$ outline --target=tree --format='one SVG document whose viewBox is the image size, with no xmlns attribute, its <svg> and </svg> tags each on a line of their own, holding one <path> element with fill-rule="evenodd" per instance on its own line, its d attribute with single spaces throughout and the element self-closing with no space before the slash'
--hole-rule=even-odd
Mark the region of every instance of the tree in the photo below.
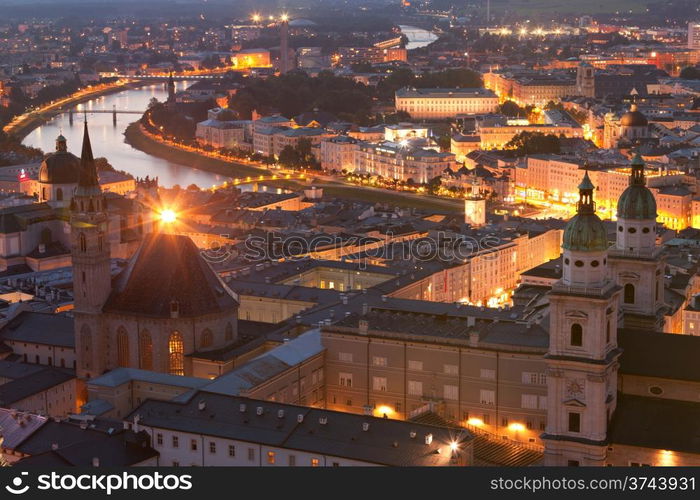
<svg viewBox="0 0 700 500">
<path fill-rule="evenodd" d="M 546 135 L 540 132 L 521 132 L 512 138 L 505 146 L 508 149 L 515 149 L 519 155 L 538 154 L 558 154 L 561 150 L 559 137 L 550 134 Z"/>
<path fill-rule="evenodd" d="M 527 114 L 526 110 L 518 105 L 514 101 L 508 100 L 499 106 L 499 112 L 504 115 L 510 117 L 522 117 L 524 118 Z"/>
<path fill-rule="evenodd" d="M 279 155 L 279 164 L 285 167 L 294 169 L 300 165 L 300 158 L 297 149 L 291 146 L 287 145 L 282 150 Z"/>
<path fill-rule="evenodd" d="M 700 79 L 700 69 L 696 67 L 685 67 L 680 73 L 680 78 L 685 79 L 697 80 Z"/>
</svg>

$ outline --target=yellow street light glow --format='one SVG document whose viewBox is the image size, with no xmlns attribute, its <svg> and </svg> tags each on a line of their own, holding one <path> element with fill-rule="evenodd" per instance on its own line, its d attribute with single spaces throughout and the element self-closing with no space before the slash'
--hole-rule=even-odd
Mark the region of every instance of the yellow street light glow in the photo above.
<svg viewBox="0 0 700 500">
<path fill-rule="evenodd" d="M 390 407 L 386 405 L 381 405 L 376 408 L 375 413 L 378 416 L 385 416 L 390 417 L 394 412 L 394 410 Z"/>
<path fill-rule="evenodd" d="M 522 28 L 520 31 L 521 36 L 522 35 L 526 35 L 527 34 L 527 30 L 526 28 Z"/>
<path fill-rule="evenodd" d="M 288 16 L 285 12 L 284 14 L 282 14 L 280 18 L 282 22 L 287 22 L 288 20 Z"/>
<path fill-rule="evenodd" d="M 261 20 L 261 16 L 258 14 L 253 14 L 252 16 L 252 20 L 257 23 L 258 22 Z"/>
<path fill-rule="evenodd" d="M 482 419 L 474 417 L 470 418 L 469 418 L 467 422 L 469 425 L 476 426 L 482 426 L 484 423 Z"/>
<path fill-rule="evenodd" d="M 523 424 L 519 423 L 513 423 L 509 425 L 509 429 L 513 431 L 521 431 L 525 430 L 525 426 Z"/>
<path fill-rule="evenodd" d="M 456 452 L 458 449 L 458 443 L 454 441 L 453 440 L 450 444 L 450 448 L 452 452 Z"/>
<path fill-rule="evenodd" d="M 162 222 L 167 223 L 174 223 L 177 219 L 177 215 L 173 210 L 169 209 L 166 209 L 160 212 L 160 218 Z"/>
</svg>

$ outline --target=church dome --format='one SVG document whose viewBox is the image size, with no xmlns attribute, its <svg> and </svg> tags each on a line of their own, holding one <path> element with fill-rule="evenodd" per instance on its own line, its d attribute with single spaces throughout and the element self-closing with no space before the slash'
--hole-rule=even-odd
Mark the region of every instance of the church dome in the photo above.
<svg viewBox="0 0 700 500">
<path fill-rule="evenodd" d="M 645 115 L 638 110 L 636 104 L 633 104 L 628 112 L 621 117 L 620 124 L 626 127 L 644 127 L 648 126 L 648 121 Z"/>
<path fill-rule="evenodd" d="M 41 165 L 38 178 L 39 182 L 49 184 L 74 184 L 78 182 L 80 169 L 80 159 L 67 151 L 66 139 L 61 135 L 56 139 L 56 151 L 46 156 Z"/>
<path fill-rule="evenodd" d="M 580 196 L 580 200 L 578 204 L 578 213 L 568 222 L 564 232 L 562 248 L 569 250 L 586 252 L 607 250 L 608 246 L 607 232 L 601 220 L 595 213 L 595 207 L 592 194 L 595 189 L 586 171 L 583 181 L 579 186 Z"/>
<path fill-rule="evenodd" d="M 608 240 L 606 231 L 603 223 L 597 215 L 593 214 L 577 214 L 568 223 L 564 232 L 562 248 L 574 251 L 605 251 L 608 247 Z"/>
<path fill-rule="evenodd" d="M 656 220 L 657 216 L 657 207 L 654 195 L 645 185 L 643 169 L 644 169 L 644 162 L 638 154 L 632 161 L 632 177 L 629 185 L 618 200 L 617 209 L 617 215 L 618 219 L 645 219 Z"/>
</svg>

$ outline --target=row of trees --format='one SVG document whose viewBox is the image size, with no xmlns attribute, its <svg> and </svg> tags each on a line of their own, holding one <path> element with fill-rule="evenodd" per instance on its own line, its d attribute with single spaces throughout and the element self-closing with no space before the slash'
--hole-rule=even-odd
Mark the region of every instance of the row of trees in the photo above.
<svg viewBox="0 0 700 500">
<path fill-rule="evenodd" d="M 393 101 L 395 91 L 407 85 L 420 88 L 439 87 L 479 87 L 483 84 L 479 73 L 466 69 L 453 69 L 420 75 L 415 75 L 409 68 L 398 68 L 381 80 L 376 87 L 367 86 L 347 78 L 339 77 L 328 71 L 321 72 L 318 77 L 312 78 L 304 73 L 292 72 L 273 78 L 251 80 L 229 100 L 229 107 L 237 112 L 240 119 L 250 119 L 253 110 L 273 109 L 290 118 L 299 114 L 316 108 L 334 114 L 340 119 L 363 125 L 370 125 L 377 122 L 377 117 L 371 113 L 374 104 L 379 101 Z"/>
</svg>

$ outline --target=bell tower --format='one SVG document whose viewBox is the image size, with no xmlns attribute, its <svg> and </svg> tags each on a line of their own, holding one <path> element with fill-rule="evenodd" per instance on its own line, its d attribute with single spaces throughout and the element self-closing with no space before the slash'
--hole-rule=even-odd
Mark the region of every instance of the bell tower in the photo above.
<svg viewBox="0 0 700 500">
<path fill-rule="evenodd" d="M 100 358 L 100 316 L 103 306 L 111 291 L 110 251 L 107 230 L 108 220 L 105 208 L 105 200 L 99 184 L 86 121 L 85 123 L 79 182 L 70 206 L 71 244 L 76 342 L 76 350 L 78 358 L 77 371 L 79 377 L 88 377 L 101 374 L 103 363 Z"/>
<path fill-rule="evenodd" d="M 545 465 L 604 465 L 607 451 L 607 427 L 616 406 L 618 357 L 620 353 L 617 344 L 617 325 L 620 288 L 607 276 L 608 242 L 604 225 L 595 213 L 594 187 L 587 173 L 579 187 L 580 195 L 576 214 L 567 224 L 563 239 L 563 276 L 553 287 L 549 295 L 550 305 L 550 343 L 546 359 L 547 367 L 548 409 L 546 430 L 542 437 L 545 444 Z"/>
<path fill-rule="evenodd" d="M 620 306 L 623 313 L 624 327 L 661 330 L 663 326 L 664 289 L 663 284 L 663 274 L 665 265 L 662 248 L 656 245 L 656 229 L 657 207 L 654 195 L 646 186 L 644 170 L 646 165 L 638 153 L 632 160 L 629 185 L 618 200 L 617 209 L 616 243 L 610 251 L 610 275 L 623 289 Z"/>
</svg>

